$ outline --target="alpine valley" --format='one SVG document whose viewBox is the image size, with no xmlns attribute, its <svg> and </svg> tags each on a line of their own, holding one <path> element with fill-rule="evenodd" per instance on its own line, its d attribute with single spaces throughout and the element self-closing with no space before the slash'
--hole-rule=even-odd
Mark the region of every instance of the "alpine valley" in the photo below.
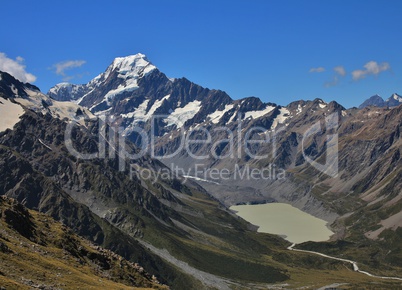
<svg viewBox="0 0 402 290">
<path fill-rule="evenodd" d="M 44 94 L 36 86 L 19 81 L 6 72 L 0 72 L 0 194 L 0 203 L 0 285 L 7 289 L 64 289 L 93 286 L 108 289 L 140 288 L 173 289 L 315 289 L 329 287 L 344 289 L 400 289 L 402 285 L 402 162 L 401 156 L 402 97 L 395 94 L 385 101 L 379 96 L 372 97 L 358 108 L 347 109 L 335 101 L 327 103 L 320 99 L 293 102 L 285 106 L 263 102 L 254 96 L 235 101 L 223 91 L 204 88 L 184 78 L 173 79 L 166 76 L 142 54 L 114 59 L 105 71 L 86 84 L 59 83 Z M 278 236 L 257 232 L 257 227 L 238 217 L 229 207 L 233 205 L 268 203 L 287 203 L 327 222 L 334 235 L 327 242 L 306 242 L 295 245 Z M 36 274 L 30 260 L 35 262 L 44 274 Z M 359 271 L 346 260 L 357 262 Z M 251 172 L 265 172 L 258 178 Z M 342 259 L 329 259 L 326 255 Z"/>
</svg>

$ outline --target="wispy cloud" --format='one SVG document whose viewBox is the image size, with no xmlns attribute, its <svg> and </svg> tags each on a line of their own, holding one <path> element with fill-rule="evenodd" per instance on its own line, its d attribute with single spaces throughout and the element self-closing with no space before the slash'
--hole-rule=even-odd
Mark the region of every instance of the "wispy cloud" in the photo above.
<svg viewBox="0 0 402 290">
<path fill-rule="evenodd" d="M 342 66 L 337 66 L 333 68 L 333 69 L 335 73 L 331 81 L 325 83 L 324 86 L 326 87 L 330 87 L 338 85 L 340 81 L 340 79 L 346 75 L 346 71 L 344 67 Z"/>
<path fill-rule="evenodd" d="M 316 67 L 312 68 L 308 71 L 311 73 L 320 73 L 325 71 L 325 68 L 323 67 Z"/>
<path fill-rule="evenodd" d="M 389 63 L 385 62 L 379 64 L 375 61 L 369 61 L 364 65 L 364 69 L 362 71 L 361 69 L 352 71 L 352 79 L 356 81 L 364 78 L 369 75 L 372 75 L 376 76 L 380 74 L 382 72 L 387 71 L 391 69 L 391 67 Z"/>
<path fill-rule="evenodd" d="M 69 61 L 65 61 L 54 64 L 52 67 L 57 75 L 63 76 L 63 80 L 66 81 L 67 81 L 75 77 L 76 76 L 70 76 L 66 74 L 66 71 L 71 69 L 80 67 L 86 63 L 86 61 L 84 60 L 67 60 Z"/>
<path fill-rule="evenodd" d="M 337 74 L 341 76 L 345 76 L 346 75 L 346 71 L 343 66 L 336 66 L 334 69 L 334 70 Z"/>
<path fill-rule="evenodd" d="M 29 73 L 26 71 L 26 67 L 24 64 L 24 60 L 23 58 L 19 56 L 14 60 L 7 57 L 5 53 L 0 52 L 0 70 L 6 72 L 10 74 L 19 80 L 23 82 L 27 82 L 31 83 L 35 82 L 37 78 L 33 74 Z"/>
</svg>

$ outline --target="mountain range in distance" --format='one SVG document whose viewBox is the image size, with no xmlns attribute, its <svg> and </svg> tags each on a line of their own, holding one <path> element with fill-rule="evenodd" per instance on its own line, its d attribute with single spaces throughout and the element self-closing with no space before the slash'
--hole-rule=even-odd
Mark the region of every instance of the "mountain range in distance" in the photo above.
<svg viewBox="0 0 402 290">
<path fill-rule="evenodd" d="M 303 249 L 357 261 L 361 270 L 379 275 L 397 277 L 402 268 L 401 212 L 402 202 L 402 161 L 400 156 L 402 117 L 401 99 L 396 93 L 386 101 L 377 96 L 358 108 L 346 109 L 335 101 L 327 103 L 320 99 L 295 101 L 285 106 L 263 102 L 254 96 L 235 101 L 223 91 L 204 88 L 184 78 L 172 79 L 166 76 L 142 54 L 115 59 L 105 71 L 86 84 L 78 85 L 64 83 L 56 85 L 45 95 L 35 86 L 22 83 L 6 73 L 0 72 L 0 108 L 2 119 L 0 131 L 0 193 L 32 210 L 47 214 L 90 242 L 112 251 L 128 261 L 137 262 L 162 283 L 176 289 L 264 289 L 272 287 L 305 287 L 313 289 L 333 284 L 342 284 L 344 288 L 369 287 L 391 288 L 400 286 L 398 280 L 383 280 L 353 272 L 350 264 L 287 250 L 290 244 L 280 237 L 257 232 L 255 227 L 236 216 L 228 207 L 235 204 L 277 202 L 288 203 L 326 221 L 335 234 L 328 242 L 307 242 L 296 246 Z M 147 153 L 137 159 L 127 161 L 131 167 L 120 168 L 114 132 L 115 127 L 120 127 L 128 155 L 138 152 L 143 144 L 138 128 L 155 139 L 153 155 Z M 265 169 L 271 166 L 283 170 L 284 178 L 249 179 L 236 177 L 236 169 Z M 80 159 L 70 151 L 65 141 L 65 132 L 71 122 L 77 123 L 71 131 L 72 143 L 78 152 L 89 154 L 105 149 L 105 158 Z M 256 142 L 249 149 L 230 141 L 230 132 L 241 132 L 232 138 L 236 142 L 247 134 L 256 141 L 262 136 L 275 137 L 275 142 Z M 207 128 L 211 142 L 193 143 L 189 148 L 179 148 L 184 135 L 194 136 L 195 140 L 205 140 L 201 128 Z M 136 172 L 168 172 L 169 179 L 156 176 L 151 180 L 140 174 L 130 175 L 133 167 Z M 224 169 L 229 172 L 225 178 L 217 179 L 206 173 Z M 27 281 L 10 279 L 12 272 L 0 271 L 6 278 L 26 285 Z M 319 163 L 333 169 L 336 162 L 336 174 L 323 170 Z M 19 252 L 8 240 L 3 244 L 13 252 Z M 97 117 L 107 116 L 108 122 L 95 122 Z M 187 175 L 174 173 L 174 168 L 179 168 Z M 42 224 L 32 220 L 40 233 Z M 153 286 L 152 281 L 144 279 L 141 283 Z M 229 159 L 231 151 L 242 153 Z M 328 136 L 336 136 L 337 143 L 332 143 Z M 30 278 L 35 285 L 44 283 Z M 249 156 L 267 156 L 263 158 L 253 158 Z M 201 163 L 198 156 L 205 156 Z"/>
<path fill-rule="evenodd" d="M 362 103 L 359 107 L 361 109 L 368 106 L 387 107 L 392 107 L 399 106 L 402 102 L 402 97 L 395 93 L 392 96 L 385 100 L 381 97 L 379 95 L 375 95 L 371 97 Z"/>
<path fill-rule="evenodd" d="M 144 54 L 139 53 L 139 54 L 123 57 L 116 58 L 106 71 L 96 77 L 87 84 L 79 85 L 68 83 L 60 83 L 49 90 L 47 94 L 53 98 L 60 101 L 73 101 L 77 103 L 82 103 L 85 107 L 86 103 L 85 99 L 89 99 L 91 94 L 94 94 L 93 90 L 97 87 L 99 87 L 102 82 L 106 82 L 112 72 L 116 70 L 119 71 L 119 77 L 127 80 L 119 84 L 117 88 L 107 92 L 107 94 L 103 94 L 106 99 L 114 97 L 114 95 L 124 93 L 124 91 L 131 91 L 136 90 L 138 86 L 137 81 L 147 74 L 151 73 L 155 70 L 159 72 L 156 66 L 151 63 Z M 397 106 L 402 103 L 402 97 L 396 93 L 395 93 L 386 100 L 377 95 L 375 95 L 363 102 L 359 107 L 360 109 L 367 106 L 390 107 Z M 96 105 L 105 105 L 99 100 L 95 101 Z M 182 79 L 169 79 L 169 81 L 173 83 L 176 81 Z M 105 84 L 103 83 L 101 87 L 105 87 Z M 147 104 L 149 108 L 151 104 Z"/>
</svg>

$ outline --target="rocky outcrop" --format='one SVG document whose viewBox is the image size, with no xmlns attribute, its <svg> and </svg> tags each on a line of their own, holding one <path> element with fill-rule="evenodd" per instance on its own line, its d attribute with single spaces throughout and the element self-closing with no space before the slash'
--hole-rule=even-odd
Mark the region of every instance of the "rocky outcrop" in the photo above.
<svg viewBox="0 0 402 290">
<path fill-rule="evenodd" d="M 155 276 L 148 273 L 139 264 L 128 261 L 121 256 L 111 251 L 95 245 L 90 242 L 79 237 L 67 227 L 55 221 L 51 217 L 28 209 L 14 199 L 0 195 L 0 223 L 2 230 L 0 234 L 0 250 L 2 257 L 0 263 L 2 271 L 0 282 L 2 286 L 20 285 L 18 287 L 28 286 L 32 288 L 53 289 L 60 287 L 64 283 L 75 284 L 79 287 L 88 287 L 104 283 L 110 287 L 118 287 L 119 283 L 134 287 L 151 287 L 155 289 L 168 289 L 168 287 L 160 284 Z M 30 268 L 34 265 L 27 264 L 26 260 L 35 263 L 35 269 Z M 18 269 L 14 266 L 17 262 L 22 268 Z M 54 280 L 43 278 L 47 277 L 58 277 Z M 75 273 L 77 268 L 82 269 L 79 273 Z M 23 279 L 20 272 L 24 272 Z M 83 269 L 84 266 L 91 271 Z M 105 282 L 100 281 L 105 278 Z"/>
</svg>

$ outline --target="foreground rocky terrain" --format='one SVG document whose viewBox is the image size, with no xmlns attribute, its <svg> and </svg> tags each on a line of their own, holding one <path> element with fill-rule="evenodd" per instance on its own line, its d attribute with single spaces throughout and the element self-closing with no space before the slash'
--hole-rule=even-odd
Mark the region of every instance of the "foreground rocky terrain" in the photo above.
<svg viewBox="0 0 402 290">
<path fill-rule="evenodd" d="M 64 225 L 55 221 L 49 216 L 27 209 L 13 199 L 1 195 L 0 200 L 0 223 L 1 227 L 0 238 L 0 283 L 4 289 L 34 289 L 89 288 L 93 287 L 113 289 L 150 289 L 168 289 L 167 286 L 160 285 L 155 276 L 150 275 L 140 265 L 129 262 L 119 255 L 95 245 L 79 237 Z"/>
</svg>

